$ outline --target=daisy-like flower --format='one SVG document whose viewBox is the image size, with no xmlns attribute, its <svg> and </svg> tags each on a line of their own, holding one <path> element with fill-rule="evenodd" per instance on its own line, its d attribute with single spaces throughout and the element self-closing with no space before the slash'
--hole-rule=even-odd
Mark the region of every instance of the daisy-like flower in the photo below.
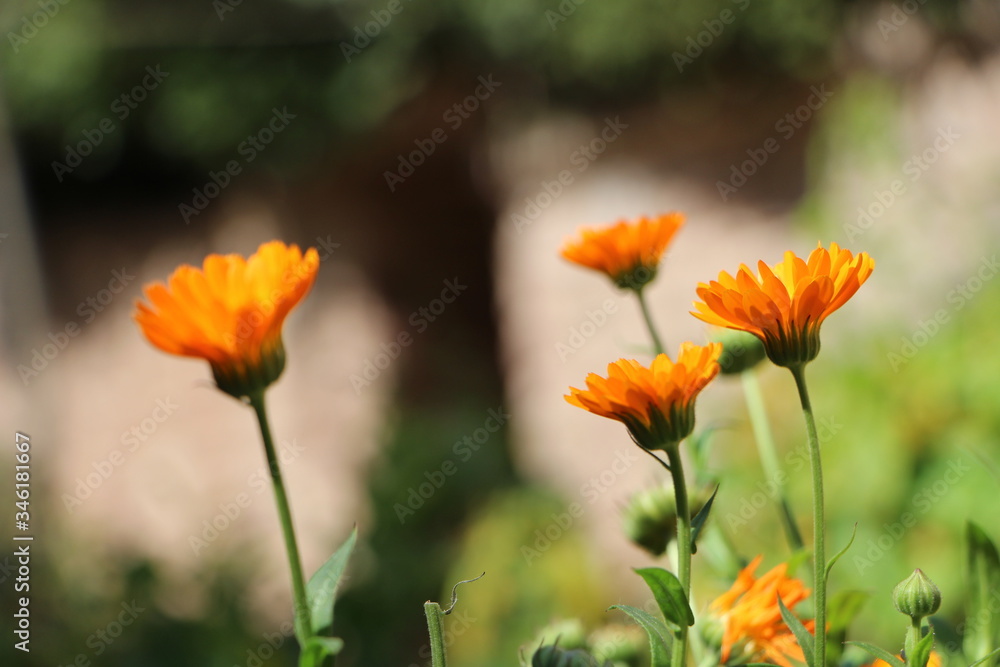
<svg viewBox="0 0 1000 667">
<path fill-rule="evenodd" d="M 717 342 L 703 347 L 687 342 L 681 345 L 676 364 L 665 354 L 656 355 L 649 368 L 634 360 L 621 359 L 608 365 L 608 378 L 592 373 L 586 378 L 587 390 L 572 388 L 565 398 L 569 403 L 587 410 L 597 415 L 620 421 L 626 425 L 636 442 L 646 449 L 663 449 L 678 443 L 690 434 L 694 426 L 694 404 L 696 396 L 719 372 L 718 359 L 723 347 Z"/>
<path fill-rule="evenodd" d="M 739 573 L 731 589 L 717 598 L 710 606 L 710 613 L 723 624 L 721 660 L 725 663 L 735 651 L 741 660 L 770 662 L 785 667 L 792 667 L 792 661 L 805 662 L 804 655 L 793 634 L 783 621 L 778 604 L 778 598 L 789 610 L 809 596 L 810 592 L 799 579 L 787 577 L 787 564 L 778 565 L 759 578 L 753 574 L 762 561 L 762 556 L 758 556 Z M 805 621 L 804 626 L 812 633 L 813 621 Z"/>
<path fill-rule="evenodd" d="M 709 324 L 745 331 L 755 335 L 763 342 L 769 358 L 777 365 L 788 367 L 800 366 L 816 358 L 820 348 L 819 330 L 824 319 L 847 302 L 871 274 L 875 263 L 867 253 L 861 252 L 857 256 L 833 243 L 828 250 L 819 245 L 805 261 L 789 251 L 773 268 L 760 261 L 757 275 L 745 265 L 741 266 L 735 278 L 726 272 L 721 272 L 717 281 L 699 284 L 697 292 L 702 301 L 694 303 L 696 310 L 691 313 Z"/>
<path fill-rule="evenodd" d="M 262 391 L 279 377 L 284 368 L 285 356 L 281 335 L 284 319 L 310 290 L 319 267 L 318 251 L 310 248 L 304 255 L 297 246 L 274 241 L 264 244 L 248 259 L 235 255 L 208 255 L 202 268 L 186 265 L 178 266 L 166 284 L 152 283 L 143 288 L 148 303 L 138 301 L 134 318 L 149 342 L 167 353 L 204 359 L 210 363 L 218 388 L 238 398 Z"/>
<path fill-rule="evenodd" d="M 564 258 L 579 265 L 604 273 L 621 288 L 638 290 L 653 280 L 663 253 L 675 234 L 684 223 L 684 214 L 673 212 L 651 218 L 641 217 L 633 221 L 621 221 L 605 228 L 580 230 L 578 239 L 566 241 L 561 253 Z"/>
</svg>

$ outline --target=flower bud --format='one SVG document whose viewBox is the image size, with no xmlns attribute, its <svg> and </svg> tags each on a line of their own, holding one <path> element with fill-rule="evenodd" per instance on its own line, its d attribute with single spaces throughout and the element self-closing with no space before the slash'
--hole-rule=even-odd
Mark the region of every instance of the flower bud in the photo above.
<svg viewBox="0 0 1000 667">
<path fill-rule="evenodd" d="M 531 660 L 531 667 L 604 667 L 601 663 L 584 651 L 580 650 L 568 651 L 553 645 L 539 647 L 534 653 Z"/>
<path fill-rule="evenodd" d="M 737 375 L 752 368 L 766 358 L 766 352 L 763 344 L 757 336 L 743 331 L 729 330 L 724 330 L 712 336 L 712 341 L 722 343 L 723 350 L 719 360 L 722 375 Z"/>
<path fill-rule="evenodd" d="M 630 540 L 654 556 L 660 556 L 665 552 L 668 545 L 676 536 L 676 502 L 672 486 L 660 486 L 641 491 L 633 496 L 625 507 L 623 521 L 624 531 Z M 696 492 L 691 499 L 692 515 L 695 515 L 707 500 L 702 492 Z"/>
<path fill-rule="evenodd" d="M 893 591 L 893 601 L 897 610 L 917 621 L 936 612 L 939 608 L 941 603 L 941 593 L 937 586 L 919 569 L 915 569 L 909 577 L 896 585 Z"/>
</svg>

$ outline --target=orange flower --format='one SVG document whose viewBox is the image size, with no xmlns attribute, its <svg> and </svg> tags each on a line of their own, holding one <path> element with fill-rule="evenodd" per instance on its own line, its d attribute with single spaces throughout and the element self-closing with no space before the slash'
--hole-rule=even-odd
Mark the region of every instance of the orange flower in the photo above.
<svg viewBox="0 0 1000 667">
<path fill-rule="evenodd" d="M 303 254 L 297 246 L 273 241 L 264 244 L 247 260 L 238 255 L 208 255 L 201 269 L 187 265 L 179 266 L 170 277 L 167 285 L 152 283 L 143 288 L 150 305 L 138 300 L 134 318 L 149 342 L 167 353 L 205 359 L 210 363 L 219 389 L 238 397 L 261 391 L 281 374 L 286 360 L 280 332 L 285 317 L 311 289 L 320 262 L 315 248 Z"/>
<path fill-rule="evenodd" d="M 608 365 L 608 378 L 592 373 L 586 378 L 587 390 L 572 388 L 565 398 L 570 404 L 583 408 L 595 414 L 623 422 L 639 445 L 647 449 L 662 449 L 680 442 L 692 432 L 694 424 L 694 400 L 698 394 L 719 372 L 718 360 L 722 349 L 721 343 L 714 343 L 701 347 L 687 341 L 681 346 L 677 362 L 672 362 L 664 353 L 655 357 L 649 369 L 635 360 L 621 359 Z"/>
<path fill-rule="evenodd" d="M 871 274 L 875 263 L 864 251 L 856 256 L 832 242 L 829 251 L 819 246 L 809 255 L 808 262 L 787 251 L 783 261 L 770 268 L 762 261 L 758 263 L 759 276 L 742 264 L 735 279 L 726 272 L 720 272 L 718 281 L 700 284 L 696 292 L 703 301 L 694 303 L 696 310 L 691 313 L 709 324 L 750 332 L 762 340 L 769 357 L 775 364 L 788 367 L 801 365 L 815 358 L 820 350 L 819 329 L 824 319 L 848 301 Z"/>
<path fill-rule="evenodd" d="M 792 667 L 791 660 L 805 662 L 803 653 L 790 629 L 785 625 L 777 602 L 779 598 L 789 610 L 809 596 L 810 592 L 799 579 L 787 577 L 787 564 L 780 564 L 759 578 L 753 575 L 762 560 L 762 556 L 758 556 L 740 572 L 730 590 L 717 598 L 711 605 L 710 611 L 724 623 L 721 660 L 727 662 L 735 646 L 741 650 L 740 658 L 747 660 L 761 660 L 788 667 Z M 808 620 L 804 625 L 812 632 L 814 623 Z"/>
<path fill-rule="evenodd" d="M 941 667 L 942 662 L 941 657 L 938 653 L 932 651 L 929 657 L 926 667 Z M 887 662 L 877 658 L 869 667 L 891 667 Z M 896 656 L 903 660 L 901 654 Z"/>
<path fill-rule="evenodd" d="M 585 267 L 605 273 L 621 288 L 640 289 L 655 278 L 657 267 L 668 244 L 684 222 L 683 214 L 674 212 L 652 218 L 642 217 L 632 222 L 622 221 L 604 228 L 580 230 L 581 239 L 567 241 L 560 253 L 564 258 Z"/>
</svg>

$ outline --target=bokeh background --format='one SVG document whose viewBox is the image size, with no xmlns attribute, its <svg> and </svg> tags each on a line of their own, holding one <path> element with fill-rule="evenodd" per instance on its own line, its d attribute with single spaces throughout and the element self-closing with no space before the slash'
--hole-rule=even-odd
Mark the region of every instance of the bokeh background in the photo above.
<svg viewBox="0 0 1000 667">
<path fill-rule="evenodd" d="M 452 662 L 469 667 L 510 666 L 548 621 L 575 616 L 587 631 L 624 619 L 607 606 L 647 601 L 633 568 L 656 562 L 623 536 L 622 509 L 634 492 L 663 483 L 663 471 L 637 452 L 620 427 L 565 405 L 562 393 L 619 356 L 649 357 L 637 305 L 602 278 L 559 260 L 558 246 L 580 226 L 679 209 L 688 217 L 650 294 L 669 349 L 709 333 L 688 312 L 696 283 L 738 266 L 835 241 L 878 261 L 872 280 L 824 327 L 823 353 L 809 369 L 828 469 L 830 545 L 843 545 L 857 522 L 859 539 L 834 574 L 833 587 L 871 593 L 853 637 L 896 647 L 905 623 L 892 609 L 888 592 L 915 567 L 923 568 L 943 589 L 942 632 L 961 622 L 965 594 L 963 524 L 970 518 L 1000 539 L 998 240 L 1000 236 L 1000 4 L 984 0 L 674 0 L 198 1 L 11 0 L 0 8 L 0 272 L 3 433 L 32 435 L 32 653 L 0 645 L 0 663 L 19 665 L 293 665 L 290 596 L 278 528 L 252 414 L 212 388 L 206 364 L 162 355 L 143 340 L 129 316 L 144 284 L 213 252 L 250 253 L 271 237 L 317 248 L 323 260 L 316 288 L 286 324 L 289 369 L 268 395 L 308 571 L 316 569 L 357 523 L 361 541 L 338 604 L 334 630 L 347 642 L 338 666 L 428 665 L 422 602 L 448 598 L 453 582 L 488 573 L 462 590 L 449 637 Z M 768 567 L 790 557 L 752 440 L 738 381 L 715 382 L 699 402 L 699 425 L 712 431 L 711 468 L 724 479 L 714 517 L 746 559 L 764 551 Z M 790 376 L 770 366 L 760 372 L 796 512 L 808 532 L 809 485 L 796 459 L 805 438 Z M 725 568 L 696 562 L 704 603 L 728 585 Z M 0 571 L 8 620 L 14 575 L 7 555 Z M 12 466 L 0 487 L 10 509 Z"/>
</svg>

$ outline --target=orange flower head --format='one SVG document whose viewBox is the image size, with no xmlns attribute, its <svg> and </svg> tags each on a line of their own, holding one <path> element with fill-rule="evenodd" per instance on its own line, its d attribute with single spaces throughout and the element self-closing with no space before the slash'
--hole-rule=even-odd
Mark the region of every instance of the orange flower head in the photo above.
<svg viewBox="0 0 1000 667">
<path fill-rule="evenodd" d="M 941 657 L 937 652 L 931 651 L 926 667 L 941 667 L 942 661 Z M 869 667 L 891 667 L 887 662 L 881 659 L 876 659 Z M 901 655 L 897 654 L 897 657 L 905 662 Z"/>
<path fill-rule="evenodd" d="M 789 610 L 809 596 L 810 592 L 799 579 L 787 577 L 787 564 L 778 565 L 759 578 L 753 574 L 761 562 L 763 556 L 757 556 L 738 576 L 730 590 L 717 598 L 710 606 L 710 611 L 723 625 L 721 660 L 726 663 L 735 648 L 739 649 L 740 660 L 769 662 L 786 667 L 792 667 L 792 661 L 805 662 L 804 655 L 793 634 L 783 621 L 778 604 L 779 598 Z M 808 621 L 803 623 L 810 632 L 814 631 L 814 622 Z"/>
<path fill-rule="evenodd" d="M 279 377 L 284 368 L 285 356 L 281 335 L 283 322 L 288 314 L 310 290 L 319 267 L 318 251 L 311 248 L 304 255 L 297 246 L 274 241 L 264 244 L 248 259 L 235 255 L 208 255 L 202 268 L 185 265 L 177 267 L 166 284 L 154 283 L 145 286 L 144 291 L 149 303 L 138 300 L 134 317 L 147 339 L 155 346 L 168 353 L 205 359 L 210 363 L 218 387 L 233 396 L 241 397 L 260 392 Z"/>
<path fill-rule="evenodd" d="M 721 272 L 717 281 L 699 284 L 697 292 L 702 301 L 693 303 L 696 309 L 692 314 L 710 324 L 745 331 L 755 335 L 763 342 L 769 358 L 778 366 L 793 367 L 807 363 L 816 357 L 820 348 L 819 330 L 824 319 L 847 302 L 871 274 L 875 263 L 867 253 L 861 252 L 856 256 L 832 242 L 829 250 L 820 246 L 812 252 L 807 262 L 788 251 L 783 260 L 772 268 L 759 261 L 757 275 L 745 265 L 741 266 L 735 278 L 726 272 Z"/>
<path fill-rule="evenodd" d="M 652 218 L 642 217 L 634 221 L 621 221 L 613 225 L 598 229 L 580 229 L 580 239 L 567 241 L 560 253 L 565 259 L 585 267 L 605 273 L 621 288 L 638 290 L 653 280 L 663 253 L 675 234 L 684 223 L 684 214 L 673 212 Z"/>
<path fill-rule="evenodd" d="M 592 373 L 586 378 L 587 391 L 570 387 L 570 394 L 565 396 L 566 401 L 600 416 L 618 420 L 626 425 L 634 440 L 645 449 L 663 449 L 674 446 L 690 434 L 694 426 L 694 402 L 697 395 L 719 372 L 718 359 L 723 347 L 717 342 L 703 347 L 687 342 L 681 345 L 676 364 L 665 354 L 656 355 L 649 368 L 636 361 L 621 359 L 608 365 L 608 378 Z"/>
</svg>

